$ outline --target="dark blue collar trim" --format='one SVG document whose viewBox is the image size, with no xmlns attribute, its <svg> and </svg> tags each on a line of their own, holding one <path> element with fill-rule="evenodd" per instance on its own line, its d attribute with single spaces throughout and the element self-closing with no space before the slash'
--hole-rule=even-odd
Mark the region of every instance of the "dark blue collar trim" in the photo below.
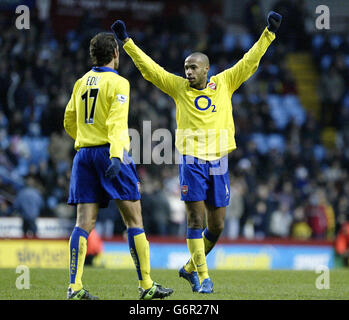
<svg viewBox="0 0 349 320">
<path fill-rule="evenodd" d="M 114 69 L 107 67 L 94 67 L 93 66 L 92 71 L 97 72 L 113 72 L 117 74 L 119 73 Z"/>
</svg>

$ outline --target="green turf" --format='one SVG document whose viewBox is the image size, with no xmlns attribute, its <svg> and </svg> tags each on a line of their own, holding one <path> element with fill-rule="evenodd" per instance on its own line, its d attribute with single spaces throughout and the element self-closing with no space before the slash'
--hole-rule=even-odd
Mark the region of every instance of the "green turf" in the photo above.
<svg viewBox="0 0 349 320">
<path fill-rule="evenodd" d="M 179 300 L 203 300 L 207 299 L 232 300 L 237 299 L 241 300 L 290 299 L 319 299 L 323 300 L 334 299 L 349 299 L 349 269 L 335 269 L 330 271 L 330 288 L 319 290 L 315 285 L 318 274 L 312 271 L 234 271 L 210 270 L 210 276 L 214 283 L 214 294 L 206 295 L 192 293 L 188 284 L 184 279 L 179 278 L 176 270 L 162 270 L 156 269 L 151 271 L 153 280 L 166 286 L 174 289 L 173 295 L 166 299 Z M 65 299 L 68 282 L 68 271 L 61 269 L 30 269 L 30 289 L 16 289 L 16 280 L 19 275 L 14 269 L 0 269 L 0 300 L 25 299 L 33 300 L 40 299 L 50 300 Z M 84 285 L 94 295 L 98 295 L 100 299 L 119 300 L 138 299 L 138 283 L 135 270 L 117 270 L 89 267 L 85 267 L 83 279 Z"/>
</svg>

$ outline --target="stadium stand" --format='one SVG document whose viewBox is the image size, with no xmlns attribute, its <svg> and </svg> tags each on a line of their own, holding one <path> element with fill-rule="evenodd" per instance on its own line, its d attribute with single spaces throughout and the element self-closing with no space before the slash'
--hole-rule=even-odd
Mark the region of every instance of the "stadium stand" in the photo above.
<svg viewBox="0 0 349 320">
<path fill-rule="evenodd" d="M 339 32 L 311 32 L 306 28 L 307 10 L 299 1 L 277 1 L 271 9 L 294 13 L 282 27 L 275 43 L 267 52 L 256 74 L 232 96 L 238 149 L 230 153 L 229 162 L 232 190 L 224 235 L 229 238 L 259 238 L 273 237 L 333 240 L 341 225 L 348 219 L 349 209 L 349 37 Z M 49 19 L 42 21 L 36 10 L 32 10 L 30 32 L 20 32 L 13 27 L 13 19 L 1 11 L 0 59 L 0 217 L 22 216 L 21 210 L 14 205 L 22 188 L 26 187 L 26 177 L 30 176 L 34 181 L 31 187 L 42 196 L 44 204 L 39 216 L 74 219 L 74 208 L 66 205 L 69 178 L 74 151 L 73 142 L 63 131 L 63 114 L 75 81 L 90 68 L 88 53 L 88 39 L 97 32 L 105 29 L 101 21 L 88 15 L 82 17 L 78 28 L 71 29 L 63 35 L 57 33 Z M 174 14 L 166 19 L 157 16 L 143 29 L 134 24 L 130 34 L 135 36 L 140 47 L 169 71 L 183 76 L 183 60 L 190 51 L 204 51 L 211 59 L 211 74 L 215 74 L 236 63 L 261 33 L 265 15 L 258 1 L 248 1 L 242 10 L 251 18 L 245 23 L 236 23 L 218 14 L 207 14 L 206 5 L 180 6 Z M 142 202 L 145 227 L 148 234 L 182 236 L 185 231 L 185 217 L 184 206 L 179 200 L 178 165 L 157 165 L 153 163 L 137 165 L 142 185 Z M 174 136 L 175 124 L 174 102 L 144 80 L 125 54 L 119 72 L 131 82 L 131 97 L 129 126 L 142 134 L 144 121 L 151 121 L 152 132 L 159 128 L 168 128 Z M 109 208 L 102 210 L 99 216 L 99 232 L 107 237 L 122 233 L 124 229 L 116 208 L 112 203 Z M 298 12 L 303 16 L 303 21 L 296 17 Z M 296 26 L 292 32 L 290 26 Z"/>
</svg>

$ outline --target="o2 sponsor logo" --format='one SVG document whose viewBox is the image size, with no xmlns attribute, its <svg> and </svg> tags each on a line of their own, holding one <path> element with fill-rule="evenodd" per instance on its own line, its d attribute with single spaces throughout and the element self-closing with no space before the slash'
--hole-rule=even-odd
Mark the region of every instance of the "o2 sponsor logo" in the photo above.
<svg viewBox="0 0 349 320">
<path fill-rule="evenodd" d="M 202 96 L 199 96 L 195 99 L 194 104 L 197 109 L 201 111 L 204 111 L 212 107 L 212 112 L 216 112 L 216 106 L 212 104 L 212 102 L 210 98 L 204 95 L 200 95 Z M 202 100 L 206 100 L 206 103 L 199 101 L 204 101 Z M 200 106 L 199 104 L 200 102 Z"/>
</svg>

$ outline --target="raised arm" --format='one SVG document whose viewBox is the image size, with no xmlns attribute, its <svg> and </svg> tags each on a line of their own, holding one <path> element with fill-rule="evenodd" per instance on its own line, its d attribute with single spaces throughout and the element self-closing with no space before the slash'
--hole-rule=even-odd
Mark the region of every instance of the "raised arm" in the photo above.
<svg viewBox="0 0 349 320">
<path fill-rule="evenodd" d="M 176 94 L 179 85 L 184 83 L 185 79 L 181 77 L 168 72 L 163 68 L 156 63 L 137 46 L 135 44 L 132 39 L 130 39 L 126 31 L 126 27 L 123 21 L 117 20 L 111 27 L 117 39 L 121 40 L 124 44 L 123 47 L 143 76 L 146 80 L 151 82 L 161 90 L 175 99 Z"/>
<path fill-rule="evenodd" d="M 108 130 L 108 138 L 110 145 L 110 159 L 115 157 L 123 160 L 124 145 L 128 143 L 129 139 L 127 123 L 129 106 L 130 94 L 130 87 L 129 82 L 125 79 L 119 79 L 117 86 L 111 88 L 109 97 L 112 102 L 110 107 L 108 116 L 106 121 L 106 125 Z"/>
<path fill-rule="evenodd" d="M 69 136 L 70 135 L 75 141 L 77 134 L 77 122 L 76 124 L 77 118 L 76 112 L 75 97 L 75 92 L 80 80 L 79 80 L 75 83 L 71 97 L 66 107 L 64 115 L 64 126 L 65 130 Z"/>
<path fill-rule="evenodd" d="M 242 59 L 237 62 L 234 66 L 224 71 L 216 76 L 223 78 L 228 85 L 229 89 L 232 93 L 239 88 L 241 84 L 252 76 L 256 71 L 259 65 L 261 59 L 265 53 L 271 43 L 275 38 L 275 33 L 281 24 L 282 16 L 272 11 L 268 15 L 267 22 L 268 20 L 268 25 L 263 32 L 259 39 L 248 52 L 244 55 Z"/>
<path fill-rule="evenodd" d="M 104 175 L 110 179 L 118 175 L 121 168 L 121 163 L 123 160 L 124 145 L 129 144 L 129 138 L 127 124 L 130 94 L 130 87 L 129 82 L 125 79 L 120 79 L 117 86 L 111 89 L 111 93 L 109 97 L 112 102 L 106 122 L 108 133 L 108 139 L 110 143 L 110 155 L 111 163 Z"/>
</svg>

